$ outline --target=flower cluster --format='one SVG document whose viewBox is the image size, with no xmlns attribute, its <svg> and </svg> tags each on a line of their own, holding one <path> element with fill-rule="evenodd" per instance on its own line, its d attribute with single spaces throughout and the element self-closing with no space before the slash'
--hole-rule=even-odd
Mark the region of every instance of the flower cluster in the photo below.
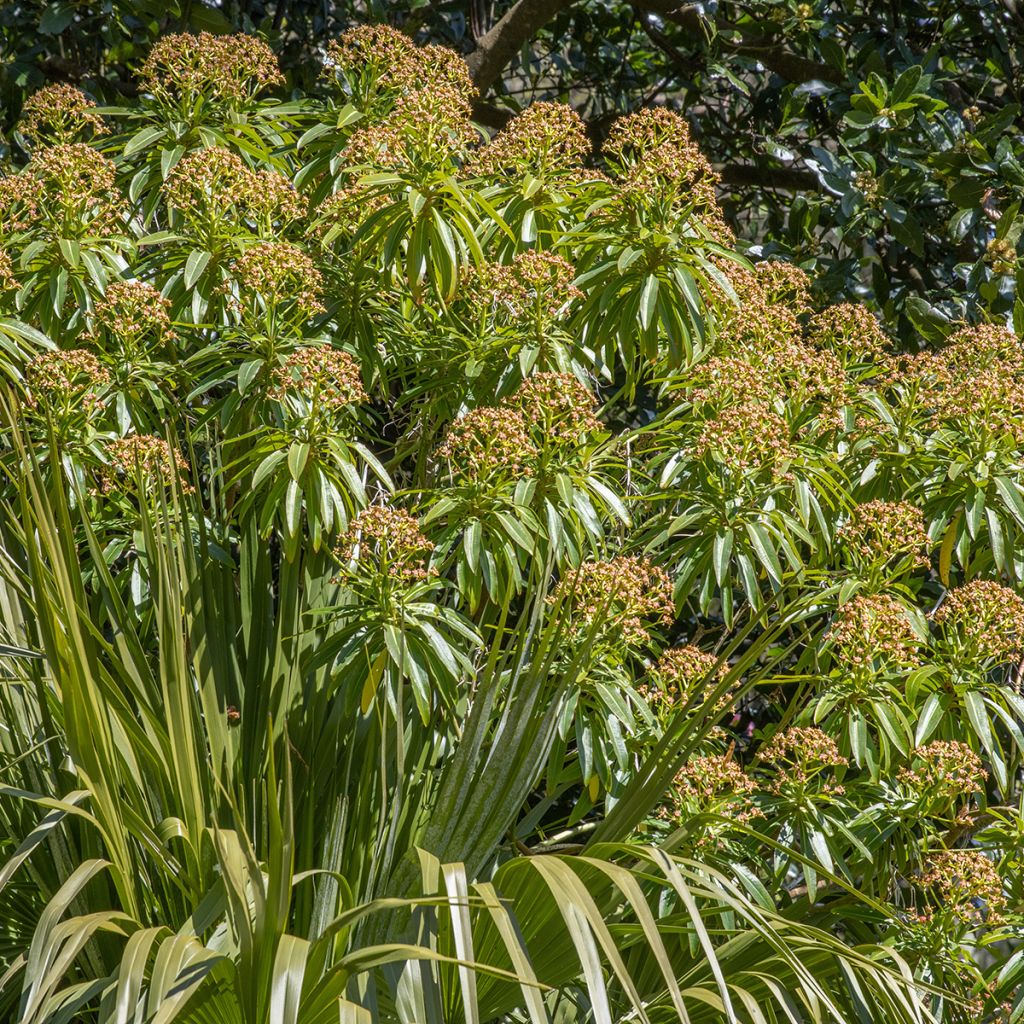
<svg viewBox="0 0 1024 1024">
<path fill-rule="evenodd" d="M 135 480 L 137 474 L 141 473 L 145 481 L 154 480 L 167 484 L 187 473 L 187 464 L 180 454 L 172 449 L 164 439 L 151 435 L 130 435 L 106 443 L 103 448 L 108 462 L 100 483 L 101 493 L 110 493 Z M 183 487 L 187 492 L 190 487 Z"/>
<path fill-rule="evenodd" d="M 853 303 L 840 303 L 826 308 L 812 318 L 809 327 L 811 337 L 820 346 L 841 353 L 858 362 L 871 362 L 881 359 L 891 347 L 891 343 L 877 319 L 865 306 Z"/>
<path fill-rule="evenodd" d="M 291 182 L 283 175 L 275 171 L 250 169 L 238 155 L 220 147 L 209 147 L 188 154 L 179 161 L 162 187 L 168 205 L 189 217 L 205 222 L 223 216 L 230 210 L 261 221 L 285 223 L 303 218 L 305 211 L 303 203 Z"/>
<path fill-rule="evenodd" d="M 577 377 L 569 373 L 540 372 L 528 377 L 503 404 L 521 413 L 530 425 L 537 425 L 550 441 L 577 442 L 582 435 L 598 430 L 601 426 L 594 412 L 597 403 L 592 393 Z"/>
<path fill-rule="evenodd" d="M 584 123 L 578 114 L 566 104 L 538 101 L 516 116 L 477 153 L 470 166 L 471 173 L 487 176 L 517 175 L 527 171 L 537 175 L 577 168 L 590 149 Z"/>
<path fill-rule="evenodd" d="M 327 45 L 326 70 L 331 73 L 340 73 L 350 80 L 368 72 L 377 86 L 398 92 L 435 91 L 439 93 L 450 93 L 465 102 L 477 94 L 464 60 L 453 50 L 437 45 L 416 46 L 406 35 L 386 25 L 363 25 L 348 30 L 336 41 L 332 41 Z"/>
<path fill-rule="evenodd" d="M 798 781 L 801 772 L 811 768 L 840 767 L 848 764 L 848 760 L 841 755 L 834 740 L 818 728 L 793 726 L 773 736 L 760 752 L 765 761 L 792 766 L 791 779 Z"/>
<path fill-rule="evenodd" d="M 289 243 L 268 241 L 255 244 L 246 250 L 232 265 L 232 272 L 242 290 L 258 294 L 269 307 L 294 301 L 296 310 L 305 318 L 324 311 L 320 298 L 323 283 L 321 275 L 308 255 Z"/>
<path fill-rule="evenodd" d="M 122 340 L 133 340 L 146 336 L 173 337 L 170 327 L 170 301 L 151 285 L 139 280 L 123 280 L 110 283 L 104 295 L 95 305 L 93 313 L 96 324 Z"/>
<path fill-rule="evenodd" d="M 4 251 L 0 249 L 0 293 L 18 288 L 19 284 L 15 276 L 13 264 L 9 255 Z"/>
<path fill-rule="evenodd" d="M 311 233 L 323 239 L 329 230 L 338 228 L 345 237 L 353 236 L 365 224 L 369 217 L 387 205 L 388 200 L 385 194 L 374 190 L 362 182 L 357 181 L 326 198 L 317 209 L 318 224 Z"/>
<path fill-rule="evenodd" d="M 983 324 L 959 329 L 950 336 L 941 352 L 942 359 L 950 367 L 972 372 L 996 365 L 1002 368 L 1020 370 L 1024 364 L 1024 350 L 1015 334 L 1006 327 L 993 324 Z"/>
<path fill-rule="evenodd" d="M 970 923 L 993 922 L 998 921 L 1006 905 L 1003 883 L 996 864 L 981 850 L 956 849 L 940 851 L 928 859 L 926 871 L 919 877 L 922 887 L 936 889 L 949 910 L 962 921 Z"/>
<path fill-rule="evenodd" d="M 39 184 L 40 194 L 37 200 L 42 211 L 57 209 L 80 218 L 87 218 L 91 233 L 110 233 L 121 227 L 123 220 L 123 200 L 116 187 L 116 169 L 114 163 L 85 143 L 67 143 L 38 150 L 28 168 Z"/>
<path fill-rule="evenodd" d="M 43 198 L 43 190 L 40 182 L 32 173 L 23 173 L 0 176 L 0 236 L 20 232 L 36 223 L 39 215 L 39 205 Z"/>
<path fill-rule="evenodd" d="M 915 750 L 910 765 L 899 770 L 898 780 L 917 793 L 952 799 L 981 790 L 988 776 L 983 767 L 981 758 L 966 744 L 958 741 L 940 741 L 932 742 Z"/>
<path fill-rule="evenodd" d="M 511 408 L 480 407 L 469 412 L 455 420 L 437 450 L 438 455 L 449 462 L 456 476 L 481 481 L 493 473 L 500 472 L 518 477 L 530 475 L 537 450 L 529 436 L 525 419 L 521 413 Z"/>
<path fill-rule="evenodd" d="M 912 627 L 904 607 L 899 601 L 887 594 L 860 595 L 838 609 L 832 623 L 830 639 L 840 660 L 851 667 L 858 668 L 871 667 L 878 661 L 899 665 L 913 665 L 920 641 Z"/>
<path fill-rule="evenodd" d="M 810 311 L 810 278 L 806 271 L 791 263 L 780 260 L 769 260 L 755 264 L 754 271 L 757 284 L 765 301 L 771 304 L 783 304 L 798 314 Z"/>
<path fill-rule="evenodd" d="M 359 365 L 350 354 L 327 344 L 317 344 L 303 347 L 292 353 L 273 373 L 274 386 L 269 393 L 271 397 L 281 400 L 296 392 L 310 403 L 332 412 L 338 412 L 352 405 L 368 401 L 368 397 L 364 389 Z"/>
<path fill-rule="evenodd" d="M 216 36 L 202 31 L 198 36 L 186 33 L 166 35 L 155 43 L 140 70 L 141 83 L 144 90 L 162 98 L 188 100 L 199 94 L 207 94 L 212 98 L 234 104 L 251 98 L 261 91 L 284 81 L 274 52 L 262 41 L 252 36 L 241 34 Z"/>
<path fill-rule="evenodd" d="M 767 468 L 775 470 L 793 460 L 796 454 L 792 444 L 790 428 L 783 418 L 763 404 L 756 402 L 744 402 L 725 409 L 704 424 L 694 446 L 694 456 L 699 459 L 711 454 L 735 473 Z"/>
<path fill-rule="evenodd" d="M 547 316 L 556 316 L 572 301 L 582 298 L 583 294 L 574 283 L 575 269 L 570 262 L 555 253 L 533 250 L 529 250 L 516 255 L 510 264 L 487 264 L 476 269 L 469 279 L 470 294 L 488 306 L 497 306 L 513 317 L 519 317 L 538 307 Z"/>
<path fill-rule="evenodd" d="M 926 567 L 931 563 L 924 553 L 930 545 L 922 511 L 909 503 L 874 500 L 854 507 L 847 521 L 837 532 L 837 536 L 859 559 L 871 564 L 885 564 L 897 558 L 912 557 L 916 565 Z"/>
<path fill-rule="evenodd" d="M 427 560 L 434 546 L 423 534 L 416 518 L 403 511 L 386 506 L 371 506 L 360 513 L 352 522 L 336 550 L 336 556 L 343 565 L 358 563 L 364 567 L 370 565 L 379 573 L 401 586 L 420 581 L 428 577 Z"/>
<path fill-rule="evenodd" d="M 672 582 L 666 573 L 643 558 L 634 556 L 618 556 L 611 560 L 586 562 L 560 580 L 553 595 L 554 601 L 568 600 L 573 613 L 584 626 L 583 633 L 595 622 L 619 632 L 627 643 L 642 644 L 651 639 L 644 620 L 655 620 L 668 627 L 673 622 L 675 613 Z"/>
<path fill-rule="evenodd" d="M 26 366 L 25 377 L 29 389 L 28 404 L 34 408 L 43 403 L 47 406 L 75 404 L 87 411 L 102 407 L 101 392 L 110 382 L 110 375 L 94 354 L 82 349 L 47 352 L 33 358 Z"/>
<path fill-rule="evenodd" d="M 90 133 L 94 136 L 105 134 L 107 130 L 101 117 L 95 113 L 95 104 L 78 89 L 66 84 L 52 84 L 41 89 L 28 98 L 23 106 L 19 128 L 23 135 L 37 145 L 50 145 L 76 142 L 85 134 Z"/>
<path fill-rule="evenodd" d="M 967 648 L 976 660 L 1003 663 L 1019 658 L 1024 648 L 1024 600 L 1012 590 L 993 581 L 974 580 L 949 592 L 934 617 L 947 639 Z"/>
<path fill-rule="evenodd" d="M 700 686 L 704 691 L 714 688 L 728 672 L 728 666 L 725 662 L 718 666 L 718 657 L 689 644 L 667 649 L 649 671 L 654 685 L 641 685 L 639 692 L 655 708 L 669 710 L 690 699 Z M 715 704 L 714 712 L 720 714 L 733 704 L 733 692 L 728 692 Z"/>
<path fill-rule="evenodd" d="M 754 791 L 757 786 L 730 754 L 696 756 L 690 759 L 677 774 L 672 785 L 679 801 L 683 804 L 705 809 L 722 801 L 744 796 Z"/>
</svg>

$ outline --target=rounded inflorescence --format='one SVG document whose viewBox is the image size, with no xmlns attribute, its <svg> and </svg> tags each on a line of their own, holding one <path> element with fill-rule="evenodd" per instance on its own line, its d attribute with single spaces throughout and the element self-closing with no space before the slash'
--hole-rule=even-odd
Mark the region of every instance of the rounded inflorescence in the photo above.
<svg viewBox="0 0 1024 1024">
<path fill-rule="evenodd" d="M 182 33 L 164 36 L 155 43 L 140 70 L 140 78 L 143 90 L 161 97 L 186 99 L 199 94 L 206 94 L 216 99 L 233 103 L 251 98 L 261 91 L 284 82 L 275 54 L 262 40 L 246 34 L 218 35 L 202 32 L 197 35 Z"/>
<path fill-rule="evenodd" d="M 531 475 L 538 450 L 529 436 L 526 421 L 520 411 L 507 407 L 480 407 L 461 416 L 452 423 L 437 451 L 438 456 L 448 461 L 455 476 L 484 482 L 490 474 L 500 473 L 519 477 Z"/>
<path fill-rule="evenodd" d="M 610 560 L 585 562 L 560 580 L 553 595 L 554 601 L 567 600 L 570 605 L 572 618 L 580 621 L 585 631 L 596 622 L 616 631 L 629 643 L 642 644 L 650 639 L 647 623 L 658 622 L 664 627 L 672 624 L 675 614 L 672 581 L 664 571 L 644 558 L 633 556 L 618 556 Z"/>
<path fill-rule="evenodd" d="M 1003 883 L 996 864 L 981 850 L 956 849 L 941 851 L 931 856 L 920 879 L 920 886 L 936 890 L 946 906 L 956 917 L 966 922 L 977 923 L 987 920 L 992 923 L 998 921 L 1007 906 Z"/>
<path fill-rule="evenodd" d="M 701 755 L 690 759 L 677 774 L 673 782 L 673 788 L 681 803 L 705 808 L 726 798 L 746 796 L 756 790 L 756 784 L 730 754 Z"/>
<path fill-rule="evenodd" d="M 856 668 L 870 667 L 879 662 L 901 665 L 910 665 L 915 663 L 920 640 L 911 625 L 904 607 L 898 600 L 887 594 L 860 595 L 837 609 L 831 628 L 830 640 L 839 659 L 848 666 Z"/>
<path fill-rule="evenodd" d="M 101 480 L 101 492 L 108 493 L 120 489 L 127 483 L 135 480 L 139 473 L 146 481 L 154 479 L 167 485 L 177 477 L 182 477 L 188 470 L 187 464 L 179 452 L 174 451 L 164 439 L 157 436 L 135 434 L 109 441 L 103 447 L 108 462 Z M 187 491 L 191 488 L 182 487 Z"/>
<path fill-rule="evenodd" d="M 975 659 L 1003 663 L 1019 658 L 1024 650 L 1024 600 L 1012 590 L 993 581 L 974 580 L 949 592 L 934 617 L 947 639 L 967 647 Z"/>
<path fill-rule="evenodd" d="M 736 473 L 769 468 L 779 470 L 795 458 L 796 453 L 791 440 L 791 429 L 782 417 L 762 403 L 748 401 L 724 409 L 718 415 L 704 423 L 693 449 L 695 458 L 711 456 Z"/>
<path fill-rule="evenodd" d="M 79 404 L 87 411 L 102 407 L 101 391 L 110 383 L 110 375 L 93 353 L 82 349 L 74 349 L 42 353 L 34 358 L 26 365 L 25 378 L 29 391 L 28 403 L 32 408 L 41 405 L 50 406 L 71 401 Z"/>
<path fill-rule="evenodd" d="M 258 242 L 246 250 L 230 267 L 239 285 L 242 299 L 246 299 L 248 292 L 257 293 L 267 305 L 294 303 L 296 309 L 304 316 L 312 316 L 325 310 L 320 299 L 323 285 L 322 277 L 309 256 L 300 249 L 287 242 Z"/>
<path fill-rule="evenodd" d="M 19 282 L 15 276 L 13 263 L 8 253 L 0 249 L 0 293 L 7 291 L 14 290 L 19 287 Z"/>
<path fill-rule="evenodd" d="M 866 306 L 854 303 L 840 303 L 826 308 L 812 318 L 809 325 L 810 336 L 817 345 L 842 353 L 859 362 L 872 362 L 882 359 L 891 348 L 891 343 L 877 319 Z"/>
<path fill-rule="evenodd" d="M 898 558 L 912 557 L 916 565 L 927 567 L 930 563 L 926 553 L 931 543 L 926 530 L 923 512 L 909 503 L 874 500 L 854 506 L 847 521 L 838 531 L 837 537 L 861 559 L 870 563 L 886 563 Z"/>
<path fill-rule="evenodd" d="M 41 208 L 44 201 L 48 208 L 58 207 L 79 217 L 87 217 L 93 233 L 105 233 L 119 228 L 123 222 L 123 198 L 116 188 L 116 169 L 114 163 L 85 143 L 66 143 L 37 150 L 27 170 L 38 182 L 40 191 L 36 201 Z"/>
<path fill-rule="evenodd" d="M 85 135 L 99 136 L 108 132 L 102 119 L 95 111 L 95 104 L 78 89 L 66 84 L 52 84 L 44 87 L 28 98 L 23 106 L 18 128 L 22 134 L 36 145 L 66 144 L 78 141 Z"/>
<path fill-rule="evenodd" d="M 555 316 L 573 301 L 582 298 L 583 294 L 574 283 L 576 271 L 569 261 L 555 253 L 533 250 L 529 250 L 516 255 L 510 264 L 486 264 L 471 271 L 467 286 L 471 295 L 489 306 L 495 306 L 514 318 L 539 308 L 545 316 Z"/>
<path fill-rule="evenodd" d="M 597 403 L 593 393 L 572 373 L 539 372 L 526 379 L 503 404 L 521 413 L 528 424 L 538 426 L 549 441 L 577 442 L 583 436 L 600 428 L 600 423 L 595 414 Z"/>
<path fill-rule="evenodd" d="M 350 566 L 357 563 L 365 568 L 369 566 L 399 585 L 408 585 L 426 579 L 428 575 L 427 561 L 434 546 L 423 533 L 416 518 L 406 512 L 386 506 L 371 506 L 360 513 L 351 523 L 336 550 L 336 556 L 343 565 Z"/>
<path fill-rule="evenodd" d="M 963 742 L 938 740 L 914 750 L 909 766 L 901 768 L 898 774 L 899 781 L 918 793 L 939 796 L 949 799 L 960 797 L 982 790 L 988 775 L 978 754 Z"/>
<path fill-rule="evenodd" d="M 583 119 L 567 104 L 538 101 L 516 116 L 489 141 L 474 157 L 469 169 L 474 174 L 497 177 L 529 171 L 538 175 L 577 168 L 591 149 Z"/>
<path fill-rule="evenodd" d="M 810 311 L 810 291 L 811 279 L 807 272 L 794 264 L 775 259 L 757 263 L 754 268 L 754 275 L 757 286 L 767 303 L 786 305 L 795 312 L 801 314 Z"/>
<path fill-rule="evenodd" d="M 96 324 L 119 338 L 135 338 L 145 335 L 171 336 L 170 327 L 170 301 L 151 285 L 139 280 L 111 282 L 101 299 L 96 304 L 93 313 Z"/>
<path fill-rule="evenodd" d="M 800 772 L 813 768 L 846 766 L 849 762 L 840 752 L 834 740 L 819 728 L 793 726 L 773 736 L 760 752 L 764 760 L 778 764 L 791 765 L 791 781 L 799 781 Z"/>
<path fill-rule="evenodd" d="M 1007 327 L 993 324 L 983 324 L 961 328 L 950 335 L 939 355 L 947 366 L 969 372 L 989 368 L 996 364 L 1003 368 L 1018 370 L 1024 368 L 1024 350 L 1018 337 Z"/>
<path fill-rule="evenodd" d="M 273 373 L 273 385 L 269 396 L 281 400 L 292 394 L 296 394 L 326 410 L 336 412 L 368 400 L 358 363 L 350 354 L 327 344 L 307 345 L 292 353 Z"/>
</svg>

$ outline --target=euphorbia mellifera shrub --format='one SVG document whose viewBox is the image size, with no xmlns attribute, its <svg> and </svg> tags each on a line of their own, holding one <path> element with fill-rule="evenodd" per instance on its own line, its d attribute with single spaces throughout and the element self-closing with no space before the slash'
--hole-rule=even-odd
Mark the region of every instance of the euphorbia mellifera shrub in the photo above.
<svg viewBox="0 0 1024 1024">
<path fill-rule="evenodd" d="M 427 777 L 451 758 L 504 640 L 553 617 L 556 637 L 537 657 L 532 692 L 547 716 L 533 780 L 480 871 L 555 836 L 576 844 L 658 771 L 665 783 L 617 839 L 646 839 L 721 866 L 762 899 L 900 951 L 920 978 L 975 1001 L 971 1012 L 999 1021 L 1021 980 L 1021 964 L 999 959 L 1021 936 L 1021 700 L 1024 358 L 1019 341 L 1004 324 L 958 325 L 944 346 L 899 353 L 866 308 L 817 304 L 812 280 L 795 264 L 747 261 L 716 204 L 715 176 L 681 115 L 660 107 L 623 116 L 597 154 L 570 107 L 538 103 L 491 138 L 472 122 L 473 84 L 459 56 L 376 26 L 354 30 L 329 48 L 318 95 L 284 99 L 273 53 L 253 37 L 168 36 L 139 70 L 139 100 L 103 110 L 67 86 L 48 88 L 26 106 L 18 158 L 0 179 L 0 363 L 9 386 L 4 495 L 13 510 L 27 458 L 67 497 L 69 543 L 86 569 L 84 602 L 103 594 L 134 618 L 137 642 L 156 650 L 165 608 L 155 601 L 154 515 L 235 580 L 265 574 L 271 601 L 288 610 L 283 649 L 301 634 L 317 638 L 293 670 L 245 676 L 246 628 L 226 636 L 239 671 L 223 687 L 232 739 L 218 755 L 244 765 L 265 736 L 272 693 L 294 718 L 401 737 L 399 758 Z M 368 854 L 344 868 L 350 892 L 387 893 L 382 864 Z M 300 863 L 312 870 L 324 863 L 325 836 L 301 836 Z M 386 809 L 361 822 L 373 836 L 391 835 Z M 499 688 L 490 727 L 511 711 Z M 294 771 L 325 755 L 299 750 Z M 848 914 L 852 890 L 872 898 Z M 961 1010 L 928 996 L 952 1021 Z M 315 788 L 296 798 L 319 808 Z"/>
</svg>

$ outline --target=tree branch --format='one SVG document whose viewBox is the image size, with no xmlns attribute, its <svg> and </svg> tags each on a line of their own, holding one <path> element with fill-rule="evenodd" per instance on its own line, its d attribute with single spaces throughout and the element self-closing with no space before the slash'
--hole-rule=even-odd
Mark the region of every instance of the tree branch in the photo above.
<svg viewBox="0 0 1024 1024">
<path fill-rule="evenodd" d="M 498 80 L 502 71 L 524 44 L 534 38 L 538 31 L 564 9 L 572 5 L 576 0 L 520 0 L 488 31 L 479 39 L 477 46 L 466 58 L 474 84 L 482 92 Z"/>
</svg>

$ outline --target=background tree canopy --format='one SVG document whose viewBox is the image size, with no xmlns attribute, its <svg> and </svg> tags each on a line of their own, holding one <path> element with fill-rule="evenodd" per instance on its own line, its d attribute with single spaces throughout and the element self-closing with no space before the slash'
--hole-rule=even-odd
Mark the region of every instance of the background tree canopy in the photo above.
<svg viewBox="0 0 1024 1024">
<path fill-rule="evenodd" d="M 417 39 L 446 43 L 466 55 L 481 95 L 476 120 L 497 128 L 515 111 L 541 98 L 568 101 L 583 115 L 597 144 L 616 115 L 650 104 L 665 104 L 685 114 L 722 178 L 722 198 L 742 238 L 756 239 L 759 255 L 784 254 L 815 274 L 816 286 L 826 297 L 863 300 L 883 311 L 906 343 L 948 335 L 952 321 L 986 312 L 1024 324 L 1024 306 L 1018 306 L 1019 205 L 1024 193 L 1024 151 L 1018 117 L 1024 78 L 1024 16 L 1015 0 L 968 0 L 964 2 L 776 2 L 676 4 L 675 0 L 554 0 L 343 3 L 297 0 L 206 3 L 181 1 L 7 3 L 1 15 L 2 91 L 9 126 L 26 95 L 46 81 L 67 81 L 110 103 L 134 90 L 131 72 L 160 34 L 174 30 L 258 31 L 270 38 L 293 85 L 306 91 L 316 83 L 316 53 L 349 24 L 385 20 Z"/>
</svg>

